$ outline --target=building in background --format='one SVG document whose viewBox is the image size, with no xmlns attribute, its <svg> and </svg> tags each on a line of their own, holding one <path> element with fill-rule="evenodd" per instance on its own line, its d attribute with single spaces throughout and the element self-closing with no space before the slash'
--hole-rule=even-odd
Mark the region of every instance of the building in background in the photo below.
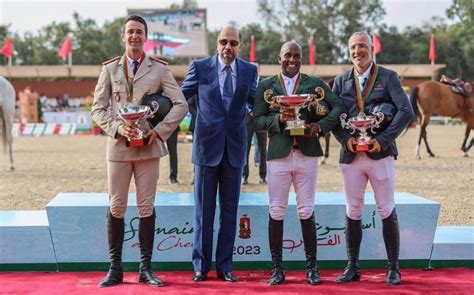
<svg viewBox="0 0 474 295">
<path fill-rule="evenodd" d="M 148 27 L 148 41 L 145 45 L 145 52 L 154 55 L 164 57 L 177 58 L 181 57 L 188 58 L 196 58 L 208 56 L 208 47 L 207 26 L 206 9 L 127 9 L 127 15 L 137 14 L 141 16 L 146 20 Z"/>
</svg>

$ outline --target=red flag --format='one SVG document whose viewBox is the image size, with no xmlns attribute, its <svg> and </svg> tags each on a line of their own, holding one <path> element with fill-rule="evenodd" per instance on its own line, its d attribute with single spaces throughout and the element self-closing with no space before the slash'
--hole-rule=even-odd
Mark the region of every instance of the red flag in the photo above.
<svg viewBox="0 0 474 295">
<path fill-rule="evenodd" d="M 430 59 L 432 64 L 434 64 L 436 57 L 435 40 L 435 38 L 433 34 L 432 33 L 430 41 L 429 54 L 429 59 Z"/>
<path fill-rule="evenodd" d="M 374 52 L 375 54 L 379 54 L 382 50 L 382 46 L 379 39 L 379 36 L 374 34 L 373 36 L 373 40 Z"/>
<path fill-rule="evenodd" d="M 250 62 L 256 62 L 256 57 L 255 44 L 254 35 L 251 35 L 250 48 Z"/>
<path fill-rule="evenodd" d="M 1 49 L 2 54 L 6 57 L 11 57 L 13 53 L 13 40 L 12 38 L 8 38 L 4 44 Z"/>
<path fill-rule="evenodd" d="M 63 58 L 67 58 L 72 52 L 72 38 L 68 36 L 58 51 L 58 56 L 62 57 Z"/>
<path fill-rule="evenodd" d="M 316 63 L 315 48 L 314 39 L 312 36 L 309 41 L 309 61 L 310 65 L 315 65 Z"/>
</svg>

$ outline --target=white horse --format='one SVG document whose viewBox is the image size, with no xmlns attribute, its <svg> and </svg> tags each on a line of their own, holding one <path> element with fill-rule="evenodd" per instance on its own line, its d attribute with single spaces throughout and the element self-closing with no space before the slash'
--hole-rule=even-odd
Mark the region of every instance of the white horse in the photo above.
<svg viewBox="0 0 474 295">
<path fill-rule="evenodd" d="M 8 149 L 10 165 L 10 170 L 14 170 L 14 164 L 12 146 L 13 138 L 12 131 L 14 118 L 15 106 L 15 92 L 14 88 L 10 82 L 2 76 L 0 76 L 0 113 L 2 129 L 2 144 L 4 154 L 8 143 Z"/>
</svg>

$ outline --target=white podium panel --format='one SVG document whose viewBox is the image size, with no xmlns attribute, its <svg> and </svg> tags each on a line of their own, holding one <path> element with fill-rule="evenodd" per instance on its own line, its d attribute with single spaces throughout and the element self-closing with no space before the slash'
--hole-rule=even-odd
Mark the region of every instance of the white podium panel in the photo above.
<svg viewBox="0 0 474 295">
<path fill-rule="evenodd" d="M 108 194 L 74 193 L 60 193 L 46 207 L 53 241 L 58 263 L 87 262 L 108 262 L 107 234 L 106 229 L 107 222 Z M 193 239 L 194 198 L 192 193 L 158 193 L 155 202 L 157 217 L 153 261 L 168 262 L 190 262 Z M 395 199 L 401 232 L 401 247 L 400 260 L 428 260 L 431 253 L 440 207 L 438 203 L 407 193 L 396 193 Z M 234 261 L 271 261 L 268 243 L 268 195 L 264 193 L 242 193 L 239 206 L 237 234 L 234 251 Z M 343 193 L 316 193 L 315 208 L 318 233 L 318 261 L 346 261 L 344 228 L 345 220 L 345 206 Z M 382 224 L 376 210 L 372 192 L 366 196 L 366 205 L 363 218 L 363 238 L 360 256 L 361 260 L 386 260 L 386 254 L 382 236 Z M 304 260 L 304 246 L 302 240 L 300 223 L 297 217 L 295 196 L 291 194 L 284 230 L 284 261 Z M 130 193 L 128 207 L 125 218 L 125 237 L 123 259 L 126 263 L 139 261 L 138 227 L 138 218 L 135 195 Z M 214 244 L 216 244 L 219 210 L 216 210 Z"/>
</svg>

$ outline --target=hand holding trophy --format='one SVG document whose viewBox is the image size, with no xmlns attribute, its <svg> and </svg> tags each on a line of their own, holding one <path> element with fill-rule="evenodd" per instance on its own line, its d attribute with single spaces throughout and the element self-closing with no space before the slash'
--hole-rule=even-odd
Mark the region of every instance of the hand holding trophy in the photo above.
<svg viewBox="0 0 474 295">
<path fill-rule="evenodd" d="M 145 119 L 152 117 L 158 111 L 159 107 L 158 103 L 150 108 L 149 106 L 129 104 L 122 108 L 118 110 L 117 117 L 120 120 L 124 122 L 125 126 L 125 134 L 124 134 L 127 138 L 127 147 L 140 147 L 146 145 L 148 142 L 148 138 L 144 137 L 144 133 L 142 129 Z"/>
<path fill-rule="evenodd" d="M 359 134 L 355 141 L 356 144 L 355 149 L 356 152 L 364 152 L 369 150 L 369 142 L 371 139 L 367 132 L 367 128 L 371 130 L 372 134 L 377 133 L 374 129 L 379 127 L 381 122 L 384 120 L 384 114 L 381 112 L 374 112 L 373 115 L 367 115 L 362 112 L 355 117 L 347 119 L 347 114 L 343 113 L 340 117 L 342 127 L 351 130 L 350 134 L 354 134 L 357 129 Z"/>
</svg>

